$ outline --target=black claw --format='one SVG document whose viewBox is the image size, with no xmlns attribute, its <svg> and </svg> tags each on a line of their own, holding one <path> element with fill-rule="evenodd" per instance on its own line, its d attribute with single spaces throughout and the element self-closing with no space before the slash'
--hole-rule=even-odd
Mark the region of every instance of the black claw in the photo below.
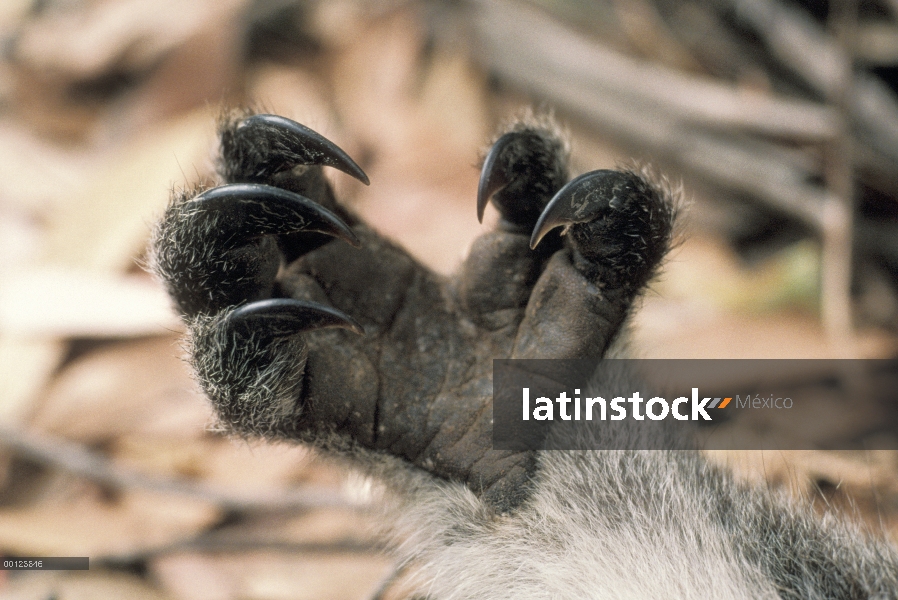
<svg viewBox="0 0 898 600">
<path fill-rule="evenodd" d="M 531 249 L 535 248 L 549 231 L 559 226 L 591 221 L 609 208 L 616 208 L 615 203 L 623 196 L 624 188 L 632 186 L 632 176 L 618 171 L 608 170 L 597 170 L 576 177 L 560 189 L 550 201 L 535 224 L 530 242 Z"/>
<path fill-rule="evenodd" d="M 482 223 L 485 208 L 493 194 L 506 187 L 510 182 L 505 167 L 496 168 L 498 159 L 502 153 L 519 134 L 511 132 L 501 136 L 491 148 L 484 161 L 478 188 L 477 205 L 478 220 Z"/>
<path fill-rule="evenodd" d="M 332 307 L 312 302 L 289 299 L 268 299 L 250 303 L 234 310 L 227 318 L 230 325 L 245 333 L 259 332 L 272 337 L 285 337 L 309 331 L 325 328 L 343 328 L 364 336 L 364 330 L 360 324 L 344 313 Z"/>
<path fill-rule="evenodd" d="M 195 208 L 216 212 L 232 225 L 236 234 L 251 237 L 270 234 L 285 234 L 299 232 L 320 232 L 343 240 L 358 248 L 362 244 L 348 225 L 331 212 L 304 196 L 277 187 L 261 184 L 240 183 L 224 185 L 205 191 L 186 203 L 183 207 L 188 210 Z"/>
<path fill-rule="evenodd" d="M 257 157 L 254 176 L 260 179 L 264 179 L 275 173 L 290 169 L 299 164 L 331 166 L 357 179 L 366 185 L 370 183 L 368 176 L 364 172 L 346 153 L 332 142 L 311 129 L 294 121 L 277 115 L 259 114 L 247 118 L 238 124 L 234 133 L 234 141 L 237 146 L 236 151 L 240 156 L 249 156 L 258 152 L 253 148 L 263 142 L 271 146 L 271 151 Z"/>
<path fill-rule="evenodd" d="M 566 152 L 564 144 L 553 131 L 537 127 L 529 127 L 504 133 L 494 144 L 485 159 L 478 188 L 477 211 L 481 223 L 487 202 L 491 202 L 499 211 L 503 228 L 523 233 L 529 232 L 551 197 L 567 181 Z"/>
</svg>

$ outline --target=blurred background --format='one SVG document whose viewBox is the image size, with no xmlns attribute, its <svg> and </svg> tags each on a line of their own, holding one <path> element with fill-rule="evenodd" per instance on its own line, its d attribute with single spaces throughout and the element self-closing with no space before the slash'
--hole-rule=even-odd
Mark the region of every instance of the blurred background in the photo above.
<svg viewBox="0 0 898 600">
<path fill-rule="evenodd" d="M 683 188 L 688 203 L 681 241 L 645 300 L 634 327 L 634 344 L 640 356 L 674 358 L 895 358 L 898 301 L 898 0 L 3 0 L 0 4 L 0 556 L 90 556 L 90 572 L 0 572 L 0 598 L 33 599 L 120 598 L 250 600 L 404 597 L 402 578 L 367 527 L 368 485 L 297 447 L 237 443 L 210 431 L 211 414 L 181 360 L 180 325 L 159 285 L 141 268 L 151 225 L 165 207 L 172 188 L 212 179 L 216 118 L 224 106 L 246 105 L 299 120 L 333 140 L 358 161 L 372 179 L 369 189 L 340 174 L 330 174 L 341 199 L 439 273 L 452 273 L 474 238 L 497 219 L 491 211 L 481 227 L 474 214 L 479 160 L 501 123 L 529 107 L 554 114 L 571 136 L 575 172 L 611 167 L 632 160 L 654 163 Z M 712 455 L 744 476 L 834 506 L 898 541 L 898 451 L 722 453 Z M 836 418 L 833 435 L 857 440 L 876 428 L 875 422 Z"/>
</svg>

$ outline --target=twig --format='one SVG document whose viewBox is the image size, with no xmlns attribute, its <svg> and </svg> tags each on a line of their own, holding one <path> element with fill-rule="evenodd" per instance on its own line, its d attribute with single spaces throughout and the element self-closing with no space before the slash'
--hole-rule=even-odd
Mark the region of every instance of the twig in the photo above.
<svg viewBox="0 0 898 600">
<path fill-rule="evenodd" d="M 225 510 L 242 512 L 259 511 L 290 511 L 326 507 L 359 509 L 365 505 L 335 494 L 329 490 L 309 488 L 247 494 L 215 487 L 187 480 L 142 473 L 116 465 L 105 457 L 72 442 L 7 427 L 0 427 L 0 444 L 18 455 L 40 463 L 72 473 L 115 488 L 140 489 L 169 494 L 184 496 L 212 503 Z"/>
<path fill-rule="evenodd" d="M 851 60 L 844 50 L 808 15 L 800 10 L 772 0 L 720 0 L 731 5 L 737 18 L 753 30 L 764 43 L 772 54 L 821 94 L 830 98 L 842 88 L 843 73 L 850 68 Z M 866 142 L 876 151 L 889 159 L 894 169 L 898 164 L 898 104 L 893 94 L 880 80 L 866 73 L 856 73 L 850 86 L 852 115 Z"/>
<path fill-rule="evenodd" d="M 647 104 L 638 98 L 638 89 L 631 89 L 632 95 L 619 93 L 601 83 L 606 67 L 615 61 L 623 62 L 619 56 L 557 23 L 547 15 L 521 4 L 502 0 L 480 0 L 476 24 L 482 48 L 481 59 L 501 77 L 581 117 L 625 144 L 705 178 L 721 187 L 749 195 L 801 221 L 817 231 L 821 229 L 821 206 L 829 199 L 826 190 L 808 182 L 814 174 L 814 166 L 801 154 L 785 150 L 772 143 L 697 127 L 695 122 L 683 117 L 680 105 Z M 648 76 L 620 69 L 619 77 L 631 77 L 640 87 Z"/>
<path fill-rule="evenodd" d="M 837 133 L 837 115 L 829 108 L 818 103 L 794 99 L 776 98 L 765 94 L 742 92 L 729 85 L 718 83 L 709 78 L 686 75 L 658 65 L 636 60 L 597 43 L 575 32 L 541 12 L 521 3 L 502 0 L 479 0 L 476 13 L 479 38 L 484 45 L 481 57 L 488 65 L 506 75 L 513 75 L 530 83 L 547 74 L 547 69 L 559 81 L 577 83 L 578 87 L 590 90 L 596 99 L 611 98 L 636 110 L 656 114 L 655 119 L 674 119 L 691 124 L 699 123 L 705 126 L 757 132 L 774 136 L 806 140 L 828 139 Z"/>
<path fill-rule="evenodd" d="M 213 533 L 204 533 L 197 536 L 151 548 L 144 549 L 129 553 L 107 555 L 91 558 L 91 565 L 104 566 L 126 565 L 149 561 L 165 555 L 188 552 L 200 552 L 208 554 L 241 553 L 249 551 L 268 551 L 286 554 L 365 554 L 382 553 L 384 549 L 383 545 L 371 541 L 351 539 L 336 540 L 331 542 L 292 542 L 246 537 L 224 536 Z"/>
<path fill-rule="evenodd" d="M 852 123 L 854 89 L 852 57 L 857 34 L 857 0 L 832 0 L 830 4 L 830 29 L 843 50 L 842 70 L 831 89 L 830 102 L 840 112 L 842 124 L 841 133 L 827 144 L 826 181 L 832 193 L 830 203 L 824 207 L 821 266 L 821 313 L 823 325 L 832 346 L 846 358 L 854 356 L 851 302 L 854 194 Z"/>
<path fill-rule="evenodd" d="M 385 600 L 393 586 L 405 575 L 409 567 L 409 563 L 401 563 L 393 568 L 389 574 L 382 580 L 372 596 L 371 596 L 370 600 Z"/>
</svg>

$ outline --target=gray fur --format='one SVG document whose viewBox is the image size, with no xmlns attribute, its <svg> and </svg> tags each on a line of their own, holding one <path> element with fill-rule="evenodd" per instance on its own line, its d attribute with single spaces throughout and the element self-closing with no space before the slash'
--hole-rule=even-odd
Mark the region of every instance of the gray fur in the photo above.
<svg viewBox="0 0 898 600">
<path fill-rule="evenodd" d="M 422 483 L 416 488 L 405 485 L 393 507 L 392 521 L 400 555 L 416 564 L 419 587 L 430 598 L 548 599 L 553 598 L 716 598 L 764 598 L 841 599 L 898 597 L 898 563 L 894 549 L 831 517 L 822 519 L 770 492 L 742 487 L 689 451 L 547 451 L 540 455 L 538 474 L 530 501 L 513 515 L 496 516 L 461 486 Z"/>
</svg>

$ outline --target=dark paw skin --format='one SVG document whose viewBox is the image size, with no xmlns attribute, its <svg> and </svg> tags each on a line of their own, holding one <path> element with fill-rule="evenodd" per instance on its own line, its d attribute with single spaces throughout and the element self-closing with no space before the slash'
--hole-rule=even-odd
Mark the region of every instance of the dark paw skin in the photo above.
<svg viewBox="0 0 898 600">
<path fill-rule="evenodd" d="M 675 209 L 669 194 L 635 171 L 596 171 L 568 182 L 566 147 L 550 125 L 521 122 L 501 135 L 486 158 L 476 205 L 479 216 L 490 200 L 502 215 L 497 229 L 480 237 L 455 277 L 441 278 L 375 232 L 335 200 L 321 167 L 334 167 L 368 184 L 367 176 L 344 152 L 318 134 L 284 118 L 268 115 L 244 115 L 222 121 L 221 187 L 176 196 L 154 231 L 152 263 L 188 324 L 188 348 L 195 373 L 227 430 L 240 435 L 308 442 L 336 453 L 381 452 L 396 455 L 440 478 L 463 482 L 497 511 L 509 511 L 526 499 L 536 456 L 491 449 L 492 358 L 601 358 L 620 330 L 634 300 L 648 282 L 669 246 Z"/>
</svg>

